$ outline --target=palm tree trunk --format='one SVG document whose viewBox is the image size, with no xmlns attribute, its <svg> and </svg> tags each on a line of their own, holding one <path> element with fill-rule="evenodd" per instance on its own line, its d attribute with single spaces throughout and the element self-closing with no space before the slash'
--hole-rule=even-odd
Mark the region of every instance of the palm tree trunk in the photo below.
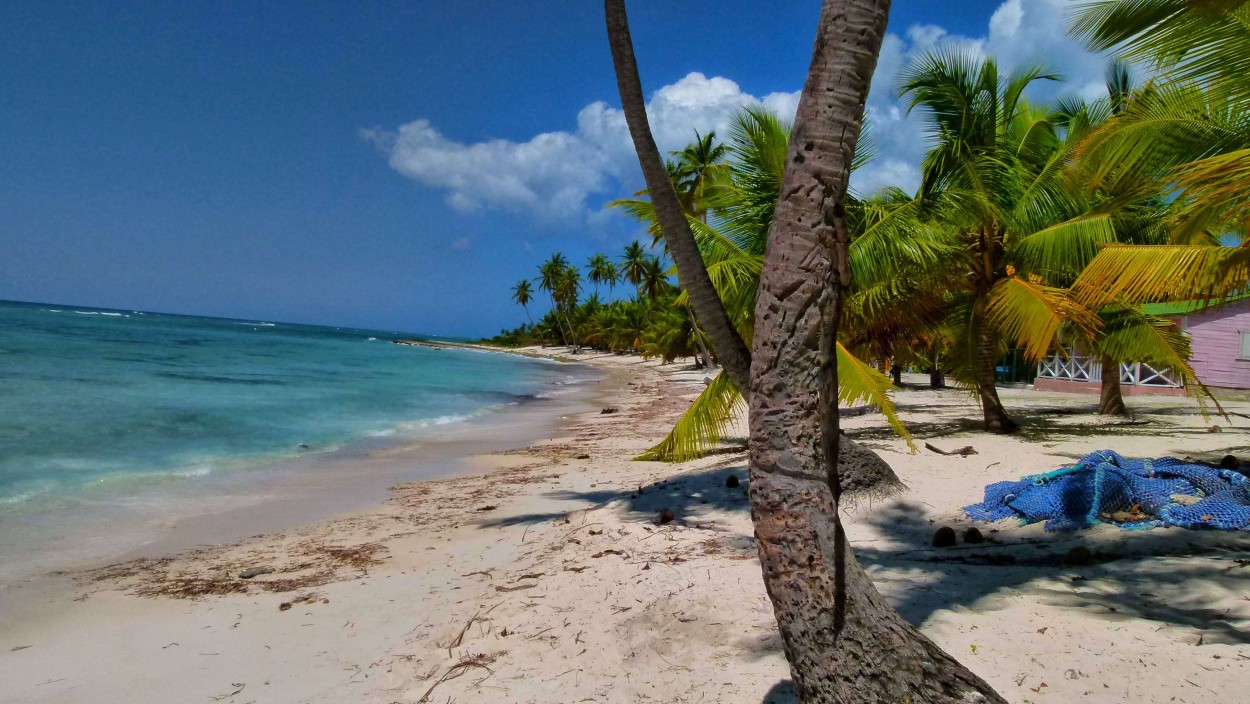
<svg viewBox="0 0 1250 704">
<path fill-rule="evenodd" d="M 552 302 L 553 309 L 556 314 L 556 320 L 564 346 L 570 347 L 571 329 L 568 325 L 567 318 L 563 315 L 563 311 L 561 307 L 553 297 Z"/>
<path fill-rule="evenodd" d="M 693 308 L 688 307 L 686 308 L 692 328 L 692 333 L 701 352 L 703 366 L 710 369 L 712 366 L 712 358 L 707 347 L 706 343 L 701 335 L 697 317 L 694 312 Z"/>
<path fill-rule="evenodd" d="M 1123 398 L 1120 380 L 1120 363 L 1103 357 L 1101 361 L 1102 377 L 1098 413 L 1102 415 L 1126 415 L 1127 409 Z"/>
<path fill-rule="evenodd" d="M 935 349 L 932 354 L 931 365 L 929 370 L 930 380 L 930 389 L 940 389 L 945 388 L 945 378 L 940 366 L 940 355 Z"/>
<path fill-rule="evenodd" d="M 566 313 L 562 313 L 565 325 L 569 332 L 569 340 L 571 341 L 567 346 L 571 346 L 575 351 L 581 349 L 580 341 L 576 338 L 576 333 Z"/>
<path fill-rule="evenodd" d="M 622 107 L 660 227 L 678 272 L 679 286 L 687 290 L 693 307 L 717 350 L 720 363 L 741 390 L 750 390 L 750 352 L 730 320 L 710 279 L 685 215 L 651 133 L 628 25 L 624 0 L 605 0 L 606 23 Z"/>
<path fill-rule="evenodd" d="M 892 383 L 897 387 L 901 387 L 902 382 L 901 378 L 902 368 L 899 364 L 897 359 L 895 358 L 891 360 L 891 371 Z"/>
<path fill-rule="evenodd" d="M 768 244 L 757 306 L 750 409 L 750 498 L 760 560 L 799 697 L 804 704 L 859 702 L 1005 702 L 984 682 L 953 659 L 904 620 L 876 590 L 849 547 L 838 513 L 842 487 L 854 481 L 850 466 L 840 467 L 837 398 L 836 338 L 841 288 L 849 284 L 848 236 L 844 204 L 851 161 L 860 130 L 863 108 L 887 21 L 890 0 L 824 0 L 812 63 L 800 101 L 790 142 L 789 163 Z"/>
<path fill-rule="evenodd" d="M 998 359 L 998 347 L 993 328 L 985 322 L 983 315 L 977 314 L 974 323 L 977 337 L 976 356 L 976 379 L 978 392 L 983 410 L 984 427 L 988 431 L 998 433 L 1008 433 L 1017 429 L 1017 425 L 1007 414 L 998 395 L 996 381 L 996 367 Z"/>
</svg>

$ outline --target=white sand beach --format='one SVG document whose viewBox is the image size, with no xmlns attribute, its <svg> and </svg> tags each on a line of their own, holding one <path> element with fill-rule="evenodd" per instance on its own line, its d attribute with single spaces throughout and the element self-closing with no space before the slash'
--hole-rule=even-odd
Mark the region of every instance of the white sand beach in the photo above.
<svg viewBox="0 0 1250 704">
<path fill-rule="evenodd" d="M 789 676 L 756 557 L 745 490 L 746 455 L 739 449 L 677 466 L 629 459 L 658 440 L 701 387 L 705 373 L 625 356 L 585 352 L 576 359 L 605 373 L 591 411 L 566 418 L 550 438 L 519 449 L 476 455 L 477 475 L 396 486 L 385 504 L 305 527 L 162 557 L 39 577 L 0 593 L 0 702 L 326 702 L 793 702 Z M 921 450 L 913 455 L 876 414 L 844 419 L 846 433 L 882 454 L 908 487 L 902 496 L 856 507 L 846 518 L 857 553 L 879 587 L 911 622 L 1014 702 L 1241 702 L 1250 668 L 1250 564 L 1248 535 L 1168 529 L 1134 532 L 1104 526 L 1065 536 L 1007 522 L 981 526 L 988 542 L 942 549 L 930 547 L 936 526 L 969 527 L 960 507 L 980 500 L 985 484 L 1060 467 L 1091 451 L 1108 448 L 1129 456 L 1171 455 L 1209 460 L 1228 453 L 1250 456 L 1250 402 L 1229 401 L 1229 418 L 1201 417 L 1191 399 L 1130 397 L 1131 417 L 1107 420 L 1092 414 L 1096 398 L 1004 388 L 1003 400 L 1022 422 L 1022 431 L 1005 437 L 981 433 L 974 401 L 961 390 L 930 391 L 918 378 L 895 398 Z M 1064 557 L 1077 544 L 1092 548 L 1095 565 L 1069 566 Z M 926 441 L 946 451 L 972 445 L 976 455 L 941 455 L 922 448 Z M 246 580 L 237 575 L 251 567 L 270 570 Z M 676 519 L 662 526 L 654 519 L 666 508 Z"/>
</svg>

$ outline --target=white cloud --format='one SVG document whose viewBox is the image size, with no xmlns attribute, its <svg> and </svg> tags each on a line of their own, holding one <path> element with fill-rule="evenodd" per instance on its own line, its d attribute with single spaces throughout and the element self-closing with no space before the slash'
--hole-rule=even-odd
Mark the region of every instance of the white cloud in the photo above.
<svg viewBox="0 0 1250 704">
<path fill-rule="evenodd" d="M 445 190 L 448 205 L 463 212 L 494 208 L 531 214 L 541 220 L 571 223 L 587 222 L 590 197 L 631 193 L 642 186 L 636 159 L 622 111 L 600 101 L 586 106 L 577 114 L 575 131 L 545 132 L 525 142 L 497 140 L 466 144 L 449 139 L 424 118 L 392 130 L 372 129 L 361 132 L 386 154 L 392 168 L 422 184 Z M 759 101 L 785 115 L 793 116 L 799 93 L 773 93 L 760 98 L 747 94 L 732 80 L 692 73 L 675 83 L 659 88 L 647 104 L 653 134 L 662 151 L 677 149 L 690 142 L 695 131 L 723 130 L 733 109 Z"/>
<path fill-rule="evenodd" d="M 457 251 L 466 251 L 472 248 L 472 241 L 470 237 L 466 236 L 462 236 L 454 240 L 448 245 L 449 249 Z"/>
<path fill-rule="evenodd" d="M 425 118 L 393 129 L 362 130 L 362 135 L 382 149 L 394 169 L 424 185 L 444 191 L 450 207 L 468 212 L 491 208 L 525 214 L 543 222 L 598 227 L 608 218 L 599 205 L 604 199 L 630 193 L 641 187 L 641 178 L 622 111 L 600 100 L 584 107 L 577 113 L 574 130 L 543 133 L 521 143 L 501 139 L 466 144 L 447 137 Z M 1066 36 L 1065 18 L 1074 0 L 1006 0 L 994 12 L 982 37 L 962 37 L 935 25 L 915 25 L 885 37 L 868 104 L 878 147 L 877 158 L 854 175 L 853 186 L 864 194 L 890 184 L 912 192 L 919 186 L 919 165 L 927 148 L 924 118 L 917 112 L 910 114 L 894 93 L 899 74 L 915 56 L 940 44 L 954 43 L 978 54 L 995 56 L 1004 69 L 1039 63 L 1067 78 L 1067 83 L 1039 87 L 1035 94 L 1045 100 L 1067 92 L 1091 98 L 1101 95 L 1105 58 L 1091 54 Z M 723 130 L 733 108 L 759 101 L 789 119 L 795 114 L 799 92 L 774 92 L 758 98 L 746 93 L 730 78 L 691 73 L 673 84 L 663 86 L 652 95 L 648 107 L 652 130 L 661 151 L 676 149 L 691 141 L 694 131 Z"/>
</svg>

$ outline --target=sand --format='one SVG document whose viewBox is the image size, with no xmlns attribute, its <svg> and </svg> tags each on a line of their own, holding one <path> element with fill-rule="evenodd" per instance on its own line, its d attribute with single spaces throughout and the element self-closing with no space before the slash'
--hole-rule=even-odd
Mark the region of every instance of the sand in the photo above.
<svg viewBox="0 0 1250 704">
<path fill-rule="evenodd" d="M 605 373 L 594 410 L 568 418 L 550 439 L 522 448 L 473 457 L 478 475 L 397 486 L 386 504 L 302 528 L 174 555 L 45 577 L 22 585 L 23 599 L 0 595 L 0 702 L 786 702 L 795 701 L 757 562 L 744 487 L 726 488 L 729 475 L 746 480 L 744 453 L 735 449 L 680 466 L 629 460 L 658 439 L 701 387 L 704 373 L 629 357 L 588 353 L 577 357 Z M 1201 417 L 1188 399 L 1133 397 L 1131 418 L 1104 421 L 1091 414 L 1094 398 L 1004 388 L 1001 395 L 1025 428 L 1006 438 L 978 432 L 974 401 L 961 390 L 929 391 L 918 376 L 896 399 L 916 439 L 946 450 L 972 445 L 977 455 L 912 454 L 875 414 L 847 418 L 846 433 L 878 451 L 910 487 L 901 497 L 855 508 L 846 518 L 858 555 L 882 590 L 910 621 L 1015 702 L 1242 702 L 1250 657 L 1249 536 L 1168 529 L 1131 533 L 1105 525 L 1071 536 L 1005 523 L 980 526 L 992 542 L 944 549 L 929 547 L 935 526 L 968 527 L 959 507 L 979 500 L 984 484 L 1056 467 L 1104 447 L 1132 456 L 1250 454 L 1250 402 L 1228 402 L 1229 419 Z M 1063 557 L 1076 544 L 1111 559 L 1086 567 L 1065 567 Z M 254 566 L 275 570 L 243 581 L 237 573 Z M 660 526 L 654 519 L 666 508 L 676 519 Z"/>
</svg>

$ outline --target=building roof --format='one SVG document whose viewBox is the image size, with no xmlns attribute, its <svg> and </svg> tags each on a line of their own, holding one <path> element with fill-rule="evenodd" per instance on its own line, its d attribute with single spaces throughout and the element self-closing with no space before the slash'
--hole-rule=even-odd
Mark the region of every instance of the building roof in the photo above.
<svg viewBox="0 0 1250 704">
<path fill-rule="evenodd" d="M 1156 303 L 1149 303 L 1141 305 L 1142 311 L 1149 315 L 1160 316 L 1167 316 L 1184 315 L 1203 310 L 1215 308 L 1226 304 L 1250 302 L 1250 293 L 1244 293 L 1239 295 L 1231 296 L 1222 303 L 1214 303 L 1208 304 L 1204 299 L 1198 299 L 1187 301 Z"/>
</svg>

